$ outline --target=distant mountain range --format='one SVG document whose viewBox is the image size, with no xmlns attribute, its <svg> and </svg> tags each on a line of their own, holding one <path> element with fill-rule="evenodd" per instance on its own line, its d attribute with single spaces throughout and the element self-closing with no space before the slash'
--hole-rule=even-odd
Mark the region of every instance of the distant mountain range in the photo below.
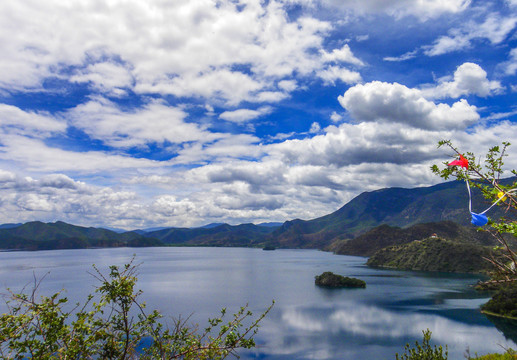
<svg viewBox="0 0 517 360">
<path fill-rule="evenodd" d="M 382 224 L 404 228 L 421 223 L 448 221 L 471 227 L 470 222 L 471 218 L 468 208 L 468 196 L 464 182 L 454 181 L 431 186 L 410 189 L 400 188 L 388 188 L 370 192 L 364 192 L 336 211 L 328 215 L 311 220 L 305 221 L 298 219 L 286 222 L 267 237 L 266 242 L 279 247 L 324 248 L 336 241 L 354 238 Z M 485 209 L 489 205 L 479 192 L 473 192 L 473 210 Z M 495 207 L 488 215 L 496 218 L 504 215 L 504 210 L 500 207 Z M 514 178 L 505 180 L 505 182 L 513 182 Z"/>
<path fill-rule="evenodd" d="M 103 246 L 146 246 L 163 245 L 186 246 L 271 246 L 283 248 L 303 248 L 336 249 L 341 245 L 341 252 L 368 255 L 373 252 L 373 242 L 366 246 L 366 251 L 359 248 L 364 245 L 359 236 L 381 225 L 405 229 L 417 224 L 449 221 L 461 225 L 468 225 L 469 230 L 454 230 L 466 236 L 470 236 L 474 228 L 469 225 L 468 199 L 464 182 L 453 181 L 433 186 L 409 189 L 401 188 L 390 188 L 369 192 L 364 192 L 336 211 L 325 216 L 310 220 L 297 219 L 283 223 L 243 224 L 234 226 L 223 223 L 217 223 L 195 228 L 159 228 L 122 232 L 99 228 L 74 226 L 63 222 L 50 223 L 34 222 L 23 224 L 8 224 L 0 225 L 0 248 L 11 249 L 77 248 Z M 487 203 L 479 193 L 475 193 L 473 199 L 475 210 L 484 209 Z M 451 225 L 427 225 L 425 232 L 438 232 L 440 227 L 444 228 Z M 503 215 L 503 209 L 498 207 L 491 210 L 489 215 L 495 217 Z M 388 232 L 385 227 L 376 231 Z M 414 235 L 402 235 L 409 239 Z"/>
<path fill-rule="evenodd" d="M 496 241 L 494 237 L 488 233 L 478 231 L 476 227 L 472 226 L 463 226 L 451 221 L 436 222 L 417 224 L 407 228 L 394 227 L 386 224 L 381 225 L 353 239 L 336 241 L 331 244 L 328 249 L 338 254 L 364 256 L 371 256 L 380 249 L 390 246 L 401 245 L 407 244 L 415 240 L 419 240 L 434 236 L 450 240 L 456 242 L 474 244 L 482 246 L 494 246 Z"/>
<path fill-rule="evenodd" d="M 107 229 L 90 227 L 82 227 L 69 224 L 60 221 L 53 223 L 45 223 L 37 221 L 19 225 L 14 227 L 0 228 L 0 248 L 4 249 L 35 250 L 58 249 L 83 248 L 96 247 L 113 247 L 128 246 L 135 247 L 164 245 L 157 239 L 142 236 L 134 232 L 126 232 L 121 234 Z"/>
</svg>

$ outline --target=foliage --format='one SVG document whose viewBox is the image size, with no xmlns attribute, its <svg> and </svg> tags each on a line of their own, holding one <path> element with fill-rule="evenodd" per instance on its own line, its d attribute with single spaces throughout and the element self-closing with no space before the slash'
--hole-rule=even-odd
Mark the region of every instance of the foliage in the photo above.
<svg viewBox="0 0 517 360">
<path fill-rule="evenodd" d="M 469 360 L 516 360 L 517 358 L 517 353 L 516 351 L 512 349 L 508 349 L 505 353 L 501 354 L 489 354 L 477 357 L 477 356 L 474 358 L 468 357 Z"/>
<path fill-rule="evenodd" d="M 455 152 L 454 156 L 463 155 L 469 162 L 468 170 L 457 166 L 447 166 L 442 170 L 436 165 L 431 166 L 433 172 L 445 179 L 452 177 L 461 180 L 468 181 L 471 187 L 480 189 L 485 198 L 493 202 L 498 201 L 498 205 L 504 207 L 506 212 L 509 213 L 509 218 L 502 218 L 498 220 L 490 220 L 489 224 L 491 228 L 490 232 L 498 241 L 505 254 L 503 260 L 492 257 L 485 258 L 489 261 L 498 269 L 493 273 L 489 282 L 496 283 L 509 283 L 517 281 L 517 257 L 515 251 L 511 249 L 507 240 L 505 234 L 517 235 L 517 223 L 514 219 L 517 209 L 517 181 L 504 186 L 501 180 L 503 173 L 504 159 L 507 155 L 506 151 L 510 143 L 504 141 L 501 146 L 494 146 L 488 151 L 482 164 L 478 161 L 473 153 L 461 154 L 448 139 L 439 142 L 439 147 L 446 146 Z M 517 175 L 517 171 L 511 170 L 512 175 Z"/>
<path fill-rule="evenodd" d="M 516 304 L 517 294 L 517 283 L 514 283 L 500 288 L 486 304 L 482 305 L 481 309 L 485 312 L 500 315 L 517 319 L 517 308 Z"/>
<path fill-rule="evenodd" d="M 36 294 L 40 282 L 36 282 L 30 294 L 17 294 L 10 292 L 10 297 L 7 301 L 9 312 L 0 316 L 0 358 L 8 359 L 113 359 L 222 359 L 231 354 L 235 355 L 238 348 L 251 348 L 255 346 L 254 337 L 258 330 L 259 323 L 270 310 L 273 304 L 261 315 L 252 321 L 252 314 L 245 305 L 227 323 L 223 319 L 227 310 L 221 310 L 221 316 L 208 320 L 208 326 L 202 331 L 198 331 L 197 326 L 189 326 L 186 320 L 176 319 L 173 326 L 169 328 L 160 321 L 162 317 L 156 310 L 149 312 L 145 312 L 145 304 L 138 300 L 143 291 L 136 290 L 137 268 L 133 260 L 123 267 L 111 266 L 108 276 L 104 275 L 93 265 L 95 271 L 92 275 L 100 282 L 94 293 L 89 295 L 84 305 L 77 304 L 70 311 L 65 310 L 69 300 L 60 292 L 37 299 Z M 144 339 L 149 346 L 142 345 Z M 246 322 L 251 323 L 244 328 Z"/>
<path fill-rule="evenodd" d="M 446 360 L 448 357 L 447 345 L 444 353 L 442 346 L 434 346 L 434 349 L 430 344 L 431 336 L 432 332 L 428 329 L 423 332 L 423 340 L 421 346 L 417 340 L 415 343 L 415 347 L 411 348 L 410 344 L 406 344 L 405 349 L 405 353 L 401 356 L 397 353 L 395 356 L 397 360 Z"/>
<path fill-rule="evenodd" d="M 483 246 L 473 243 L 451 241 L 436 237 L 431 237 L 421 240 L 415 240 L 407 244 L 397 245 L 384 248 L 378 251 L 368 259 L 367 265 L 377 267 L 382 267 L 408 270 L 431 271 L 449 272 L 472 273 L 486 273 L 493 269 L 493 265 L 488 262 L 479 260 L 483 257 L 489 257 L 493 251 L 491 247 Z M 502 252 L 498 249 L 494 255 L 496 259 L 502 258 Z"/>
<path fill-rule="evenodd" d="M 362 280 L 355 278 L 346 277 L 330 272 L 325 272 L 320 275 L 315 276 L 315 284 L 319 286 L 326 287 L 336 288 L 341 287 L 364 288 L 366 287 L 366 283 Z"/>
</svg>

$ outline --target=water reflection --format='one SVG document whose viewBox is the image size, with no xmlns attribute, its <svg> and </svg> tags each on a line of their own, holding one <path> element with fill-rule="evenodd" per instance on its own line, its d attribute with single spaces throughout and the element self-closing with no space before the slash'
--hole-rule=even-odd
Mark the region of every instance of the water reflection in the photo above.
<svg viewBox="0 0 517 360">
<path fill-rule="evenodd" d="M 144 291 L 143 300 L 147 302 L 148 308 L 160 310 L 166 318 L 192 315 L 192 321 L 204 326 L 208 317 L 215 316 L 223 306 L 231 313 L 247 302 L 256 314 L 261 313 L 275 298 L 276 304 L 271 313 L 266 317 L 256 338 L 258 348 L 240 353 L 242 359 L 329 359 L 393 359 L 396 352 L 403 352 L 404 345 L 422 339 L 422 330 L 429 328 L 436 343 L 449 345 L 450 359 L 462 359 L 466 349 L 482 354 L 501 350 L 500 345 L 515 348 L 516 337 L 513 325 L 493 319 L 489 320 L 478 310 L 480 305 L 487 300 L 487 295 L 478 293 L 468 286 L 479 280 L 475 276 L 379 270 L 365 267 L 365 258 L 341 256 L 310 250 L 281 250 L 266 252 L 259 249 L 219 248 L 152 248 L 130 249 L 63 250 L 57 251 L 0 253 L 0 294 L 7 287 L 17 290 L 33 280 L 33 271 L 38 276 L 50 273 L 40 287 L 41 292 L 49 294 L 64 288 L 72 304 L 83 299 L 92 291 L 95 281 L 88 273 L 94 261 L 101 270 L 111 265 L 124 265 L 135 255 L 140 266 L 138 287 Z M 326 271 L 364 279 L 367 283 L 367 289 L 329 290 L 314 286 L 314 276 Z"/>
<path fill-rule="evenodd" d="M 395 352 L 403 353 L 403 344 L 422 338 L 422 330 L 429 328 L 432 332 L 433 343 L 448 345 L 450 359 L 461 359 L 467 349 L 480 354 L 501 351 L 501 347 L 515 347 L 515 343 L 501 335 L 494 334 L 493 327 L 467 324 L 439 316 L 416 312 L 410 313 L 386 310 L 375 306 L 365 306 L 359 303 L 351 303 L 337 307 L 314 306 L 310 307 L 290 307 L 279 310 L 274 318 L 267 319 L 263 327 L 263 347 L 253 353 L 270 356 L 301 359 L 375 359 L 394 358 Z"/>
<path fill-rule="evenodd" d="M 502 332 L 505 338 L 512 341 L 517 344 L 517 320 L 508 319 L 492 316 L 487 316 L 488 319 L 495 325 L 498 330 Z"/>
</svg>

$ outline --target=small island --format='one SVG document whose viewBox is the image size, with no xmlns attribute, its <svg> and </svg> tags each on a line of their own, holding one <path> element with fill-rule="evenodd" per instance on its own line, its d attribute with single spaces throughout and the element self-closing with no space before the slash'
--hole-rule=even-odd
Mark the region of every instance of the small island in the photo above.
<svg viewBox="0 0 517 360">
<path fill-rule="evenodd" d="M 335 274 L 331 272 L 325 272 L 320 275 L 315 276 L 315 283 L 317 286 L 331 288 L 366 288 L 366 283 L 362 280 L 355 278 L 346 277 L 341 275 Z"/>
<path fill-rule="evenodd" d="M 263 250 L 268 251 L 272 251 L 277 249 L 273 246 L 271 245 L 267 245 L 263 247 Z"/>
</svg>

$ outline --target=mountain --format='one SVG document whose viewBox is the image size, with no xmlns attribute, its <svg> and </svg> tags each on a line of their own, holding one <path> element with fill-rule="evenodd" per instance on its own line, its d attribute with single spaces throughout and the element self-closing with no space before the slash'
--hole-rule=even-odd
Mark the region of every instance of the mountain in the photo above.
<svg viewBox="0 0 517 360">
<path fill-rule="evenodd" d="M 436 234 L 436 236 L 456 242 L 461 242 L 480 245 L 495 245 L 496 241 L 489 233 L 478 231 L 474 226 L 463 226 L 450 221 L 417 224 L 407 228 L 396 227 L 385 224 L 379 226 L 353 239 L 345 240 L 339 240 L 330 245 L 328 249 L 338 254 L 345 255 L 371 256 L 379 250 L 388 246 L 401 245 L 409 243 L 415 240 L 421 240 Z"/>
<path fill-rule="evenodd" d="M 451 221 L 464 225 L 470 225 L 470 214 L 468 210 L 468 195 L 464 181 L 453 181 L 432 186 L 409 189 L 403 188 L 388 188 L 362 193 L 338 210 L 326 216 L 306 221 L 298 219 L 286 222 L 279 228 L 266 237 L 265 241 L 269 244 L 278 247 L 311 248 L 324 248 L 336 240 L 352 239 L 382 224 L 404 228 L 421 223 Z M 486 208 L 489 204 L 478 191 L 473 191 L 473 211 Z M 490 211 L 490 216 L 498 217 L 504 214 L 504 210 L 500 207 L 496 207 Z M 512 178 L 504 181 L 510 183 L 516 179 Z"/>
<path fill-rule="evenodd" d="M 212 223 L 199 227 L 202 228 L 212 228 L 220 226 L 226 224 L 224 223 Z"/>
<path fill-rule="evenodd" d="M 138 229 L 133 230 L 131 231 L 141 235 L 144 234 L 155 231 L 167 229 L 171 229 L 171 227 L 152 227 L 154 228 Z"/>
<path fill-rule="evenodd" d="M 90 227 L 82 227 L 69 224 L 60 221 L 53 223 L 45 223 L 37 221 L 26 223 L 14 228 L 7 228 L 0 229 L 0 249 L 24 249 L 31 250 L 52 249 L 75 248 L 102 247 L 137 246 L 156 246 L 162 244 L 159 240 L 149 237 L 145 237 L 133 232 L 127 232 L 120 234 L 106 229 Z"/>
<path fill-rule="evenodd" d="M 263 240 L 264 236 L 271 233 L 276 228 L 256 225 L 250 223 L 234 226 L 226 224 L 222 224 L 212 227 L 190 228 L 171 228 L 150 232 L 143 235 L 153 237 L 166 244 L 192 246 L 258 246 Z"/>
<path fill-rule="evenodd" d="M 264 222 L 266 223 L 261 223 L 257 224 L 257 226 L 272 227 L 279 227 L 284 223 L 278 222 Z"/>
<path fill-rule="evenodd" d="M 0 225 L 0 229 L 5 229 L 14 228 L 19 226 L 23 224 L 21 223 L 5 223 Z"/>
<path fill-rule="evenodd" d="M 464 182 L 453 181 L 432 186 L 409 189 L 401 188 L 390 188 L 362 193 L 333 213 L 311 220 L 296 219 L 280 224 L 243 224 L 234 226 L 223 223 L 216 223 L 197 228 L 158 228 L 132 231 L 119 234 L 107 229 L 79 227 L 61 222 L 52 223 L 32 222 L 16 226 L 16 224 L 0 226 L 0 248 L 26 248 L 37 249 L 45 247 L 133 246 L 132 244 L 146 245 L 162 244 L 185 246 L 247 246 L 283 248 L 308 248 L 329 249 L 357 255 L 370 255 L 382 245 L 387 246 L 396 239 L 405 242 L 412 240 L 416 234 L 399 232 L 416 224 L 448 221 L 469 226 L 470 230 L 454 229 L 452 224 L 432 225 L 447 229 L 447 236 L 458 237 L 473 237 L 468 206 L 468 196 Z M 477 190 L 473 197 L 474 211 L 483 210 L 489 205 Z M 504 214 L 504 208 L 496 207 L 490 211 L 489 216 L 496 218 Z M 360 236 L 381 225 L 386 225 L 368 236 L 368 245 Z M 425 227 L 410 231 L 429 235 L 429 231 L 434 232 Z M 503 181 L 508 183 L 516 180 L 513 178 Z M 460 235 L 451 235 L 454 230 Z M 391 229 L 386 226 L 399 228 Z"/>
<path fill-rule="evenodd" d="M 368 259 L 367 265 L 377 267 L 392 268 L 406 270 L 432 271 L 470 273 L 475 273 L 486 272 L 494 269 L 492 264 L 482 258 L 489 258 L 494 251 L 489 247 L 471 243 L 454 241 L 444 239 L 437 237 L 431 237 L 421 240 L 415 240 L 407 244 L 391 246 L 378 251 Z M 503 255 L 499 249 L 494 255 L 501 259 Z"/>
</svg>

